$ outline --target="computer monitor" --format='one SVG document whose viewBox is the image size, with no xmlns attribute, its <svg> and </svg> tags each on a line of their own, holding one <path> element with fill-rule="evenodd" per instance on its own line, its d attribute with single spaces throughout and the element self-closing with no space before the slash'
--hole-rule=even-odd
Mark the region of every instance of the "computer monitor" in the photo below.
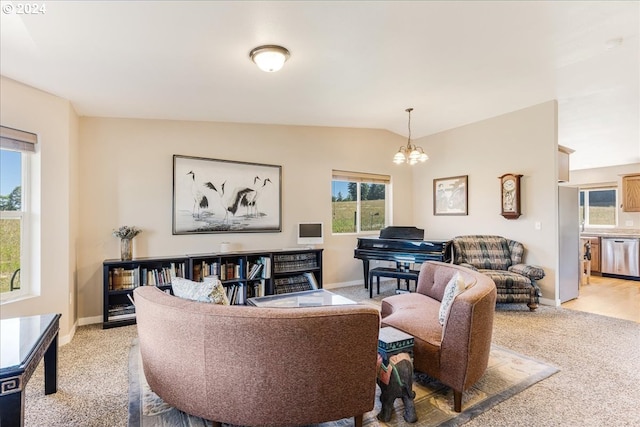
<svg viewBox="0 0 640 427">
<path fill-rule="evenodd" d="M 301 245 L 306 245 L 323 244 L 323 223 L 298 223 L 298 230 L 297 243 Z"/>
</svg>

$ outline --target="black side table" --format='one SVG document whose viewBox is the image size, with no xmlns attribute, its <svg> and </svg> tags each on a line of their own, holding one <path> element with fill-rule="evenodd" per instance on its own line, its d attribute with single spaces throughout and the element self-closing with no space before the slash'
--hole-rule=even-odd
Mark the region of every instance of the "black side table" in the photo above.
<svg viewBox="0 0 640 427">
<path fill-rule="evenodd" d="M 57 371 L 59 320 L 61 314 L 47 314 L 34 316 L 4 319 L 0 321 L 0 426 L 5 427 L 24 427 L 24 390 L 30 378 L 40 361 L 44 358 L 45 394 L 51 394 L 57 392 Z"/>
</svg>

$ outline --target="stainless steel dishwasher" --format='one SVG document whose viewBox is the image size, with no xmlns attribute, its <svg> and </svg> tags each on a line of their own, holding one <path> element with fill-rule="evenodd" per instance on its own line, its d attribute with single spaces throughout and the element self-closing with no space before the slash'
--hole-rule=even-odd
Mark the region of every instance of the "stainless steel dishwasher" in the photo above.
<svg viewBox="0 0 640 427">
<path fill-rule="evenodd" d="M 601 272 L 611 274 L 627 276 L 640 276 L 640 239 L 634 238 L 602 238 L 601 251 Z"/>
</svg>

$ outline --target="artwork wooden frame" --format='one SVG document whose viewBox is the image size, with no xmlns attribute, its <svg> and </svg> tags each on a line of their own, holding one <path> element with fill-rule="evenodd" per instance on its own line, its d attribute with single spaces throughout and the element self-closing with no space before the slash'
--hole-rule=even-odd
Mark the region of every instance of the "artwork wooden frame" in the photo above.
<svg viewBox="0 0 640 427">
<path fill-rule="evenodd" d="M 468 175 L 463 175 L 454 177 L 438 178 L 433 180 L 433 211 L 434 215 L 468 215 Z"/>
<path fill-rule="evenodd" d="M 174 235 L 191 234 L 261 232 L 281 232 L 282 218 L 282 166 L 178 155 L 173 155 L 173 198 L 172 231 Z"/>
</svg>

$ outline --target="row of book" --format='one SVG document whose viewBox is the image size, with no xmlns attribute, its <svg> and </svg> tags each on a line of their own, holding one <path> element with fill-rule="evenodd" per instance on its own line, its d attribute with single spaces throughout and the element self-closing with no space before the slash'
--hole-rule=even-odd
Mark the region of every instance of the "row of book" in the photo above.
<svg viewBox="0 0 640 427">
<path fill-rule="evenodd" d="M 109 306 L 108 313 L 108 320 L 111 321 L 128 319 L 135 318 L 135 306 L 132 304 L 118 304 Z"/>
<path fill-rule="evenodd" d="M 245 301 L 244 284 L 234 284 L 226 287 L 227 293 L 227 297 L 229 301 L 229 304 L 234 305 L 241 305 L 245 304 L 246 299 Z"/>
<path fill-rule="evenodd" d="M 300 261 L 309 260 L 316 260 L 316 254 L 311 252 L 305 252 L 307 253 L 287 254 L 278 254 L 274 255 L 274 261 L 277 262 Z"/>
<path fill-rule="evenodd" d="M 132 289 L 139 286 L 150 285 L 159 286 L 170 285 L 174 277 L 184 277 L 185 266 L 184 263 L 170 263 L 169 265 L 159 268 L 149 268 L 137 266 L 131 269 L 120 267 L 113 268 L 109 270 L 109 290 L 123 290 Z"/>
<path fill-rule="evenodd" d="M 314 258 L 313 260 L 300 260 L 296 261 L 276 262 L 274 260 L 274 267 L 275 271 L 279 273 L 286 272 L 302 270 L 310 269 L 314 269 L 318 267 L 317 262 Z"/>
<path fill-rule="evenodd" d="M 265 286 L 266 282 L 263 278 L 262 280 L 252 283 L 247 284 L 239 283 L 226 285 L 227 297 L 231 305 L 242 305 L 246 303 L 246 299 L 256 297 L 265 296 Z"/>
<path fill-rule="evenodd" d="M 275 294 L 282 294 L 286 293 L 318 289 L 318 285 L 314 275 L 311 273 L 304 273 L 306 274 L 275 279 L 274 284 Z"/>
<path fill-rule="evenodd" d="M 270 278 L 271 274 L 271 259 L 268 257 L 261 257 L 253 261 L 247 261 L 243 258 L 238 258 L 236 262 L 231 262 L 227 260 L 223 263 L 215 261 L 211 262 L 203 261 L 198 263 L 194 263 L 193 270 L 194 281 L 203 281 L 205 277 L 216 276 L 222 281 L 241 279 L 249 279 L 249 280 Z"/>
</svg>

